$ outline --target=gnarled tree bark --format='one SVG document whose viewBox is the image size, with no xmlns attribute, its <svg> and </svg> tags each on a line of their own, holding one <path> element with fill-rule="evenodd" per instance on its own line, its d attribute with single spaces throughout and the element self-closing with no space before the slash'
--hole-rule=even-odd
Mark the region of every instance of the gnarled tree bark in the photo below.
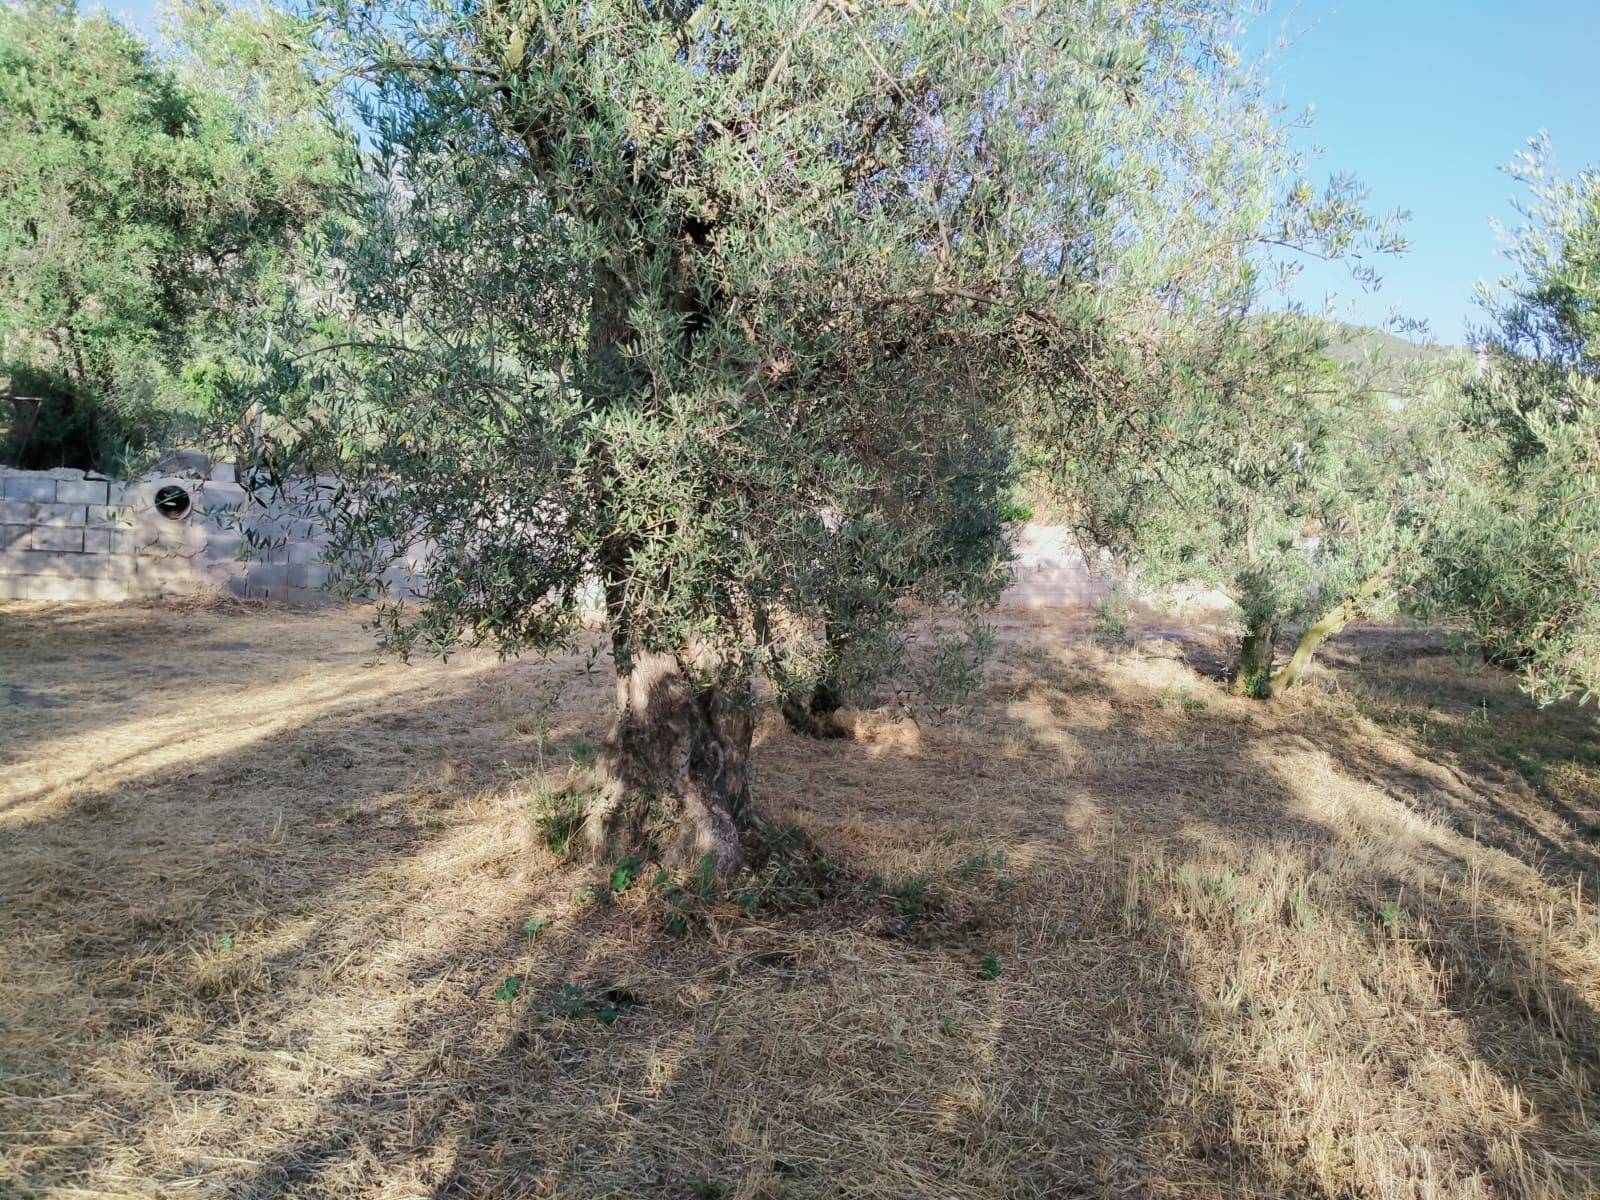
<svg viewBox="0 0 1600 1200">
<path fill-rule="evenodd" d="M 787 693 L 782 697 L 781 708 L 787 725 L 793 732 L 820 739 L 842 738 L 848 736 L 848 730 L 838 721 L 837 712 L 842 705 L 842 696 L 836 683 L 827 677 L 816 683 L 809 698 L 796 693 Z"/>
<path fill-rule="evenodd" d="M 753 712 L 746 697 L 695 679 L 678 655 L 636 652 L 618 660 L 617 713 L 600 755 L 604 786 L 586 811 L 582 839 L 596 861 L 611 861 L 632 855 L 648 855 L 672 867 L 694 868 L 709 857 L 719 875 L 738 869 L 743 860 L 739 831 L 746 814 L 748 760 L 754 725 Z"/>
</svg>

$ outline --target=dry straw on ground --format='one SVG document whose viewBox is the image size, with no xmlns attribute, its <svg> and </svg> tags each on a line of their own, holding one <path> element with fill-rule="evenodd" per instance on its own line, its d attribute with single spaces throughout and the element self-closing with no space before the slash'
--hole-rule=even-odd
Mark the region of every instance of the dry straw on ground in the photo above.
<svg viewBox="0 0 1600 1200">
<path fill-rule="evenodd" d="M 912 723 L 861 712 L 850 740 L 818 744 L 762 727 L 755 788 L 769 814 L 802 827 L 848 881 L 836 894 L 786 909 L 717 903 L 678 938 L 644 877 L 607 905 L 592 903 L 591 872 L 561 862 L 540 843 L 536 798 L 573 779 L 604 728 L 609 684 L 580 661 L 377 665 L 350 612 L 12 605 L 0 610 L 0 1188 L 6 1196 L 333 1197 L 1578 1197 L 1600 1195 L 1600 751 L 1591 714 L 1529 708 L 1498 673 L 1464 670 L 1432 634 L 1358 630 L 1307 690 L 1273 709 L 1226 697 L 1204 671 L 1216 652 L 1202 631 L 1145 629 L 1136 647 L 1101 648 L 1081 625 L 1053 617 L 1005 618 L 987 687 L 970 717 Z"/>
</svg>

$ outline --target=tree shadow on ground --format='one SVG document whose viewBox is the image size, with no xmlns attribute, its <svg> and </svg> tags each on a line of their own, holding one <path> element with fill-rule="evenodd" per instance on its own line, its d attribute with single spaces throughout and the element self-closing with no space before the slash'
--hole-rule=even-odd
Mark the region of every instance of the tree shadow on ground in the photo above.
<svg viewBox="0 0 1600 1200">
<path fill-rule="evenodd" d="M 1600 894 L 1600 731 L 1593 706 L 1567 702 L 1539 708 L 1520 691 L 1515 675 L 1450 652 L 1440 631 L 1366 627 L 1332 648 L 1329 667 L 1365 717 L 1392 737 L 1371 742 L 1371 771 L 1376 780 L 1411 803 L 1422 804 L 1465 836 L 1486 843 L 1567 881 L 1581 880 L 1592 893 Z"/>
<path fill-rule="evenodd" d="M 362 614 L 350 612 L 348 622 L 317 622 L 294 610 L 238 606 L 140 602 L 123 605 L 55 605 L 8 609 L 0 630 L 0 760 L 14 769 L 37 765 L 57 747 L 126 742 L 130 752 L 146 748 L 164 718 L 187 712 L 208 712 L 217 722 L 256 703 L 267 704 L 327 682 L 331 666 L 342 672 L 346 687 L 361 681 L 360 664 L 373 660 L 371 642 L 351 636 Z M 175 726 L 159 736 L 193 736 L 193 727 Z M 299 648 L 299 656 L 284 655 L 280 648 L 287 637 Z M 170 693 L 181 684 L 181 700 L 174 705 Z"/>
<path fill-rule="evenodd" d="M 17 1140 L 0 1135 L 0 1187 L 31 1195 L 92 1180 L 137 1195 L 226 1178 L 255 1149 L 318 1115 L 312 1076 L 354 1070 L 381 1057 L 388 1002 L 440 981 L 398 977 L 419 895 L 462 883 L 450 870 L 472 863 L 504 894 L 543 894 L 539 884 L 507 882 L 526 821 L 501 821 L 486 852 L 474 853 L 481 815 L 521 788 L 540 755 L 503 720 L 482 728 L 498 687 L 527 692 L 545 686 L 514 667 L 423 673 L 355 690 L 327 663 L 318 685 L 276 723 L 252 725 L 248 710 L 218 707 L 206 660 L 190 653 L 192 614 L 165 613 L 145 652 L 173 663 L 170 686 L 150 698 L 197 733 L 156 738 L 126 754 L 108 745 L 83 774 L 40 788 L 25 752 L 9 780 L 14 797 L 0 835 L 0 1016 L 8 1103 L 0 1113 Z M 509 934 L 496 929 L 473 956 L 450 934 L 457 972 L 495 969 Z M 52 612 L 38 617 L 35 646 L 72 647 L 73 636 L 52 637 Z M 341 979 L 365 971 L 384 978 L 384 988 L 352 995 Z M 296 625 L 275 615 L 272 630 L 293 635 Z M 330 640 L 319 625 L 309 630 L 314 648 Z M 275 652 L 293 661 L 292 635 Z M 473 918 L 466 905 L 445 920 Z M 421 869 L 437 861 L 438 879 Z"/>
<path fill-rule="evenodd" d="M 1330 723 L 1337 696 L 1268 709 L 1228 698 L 1169 655 L 1108 654 L 1025 622 L 991 669 L 987 692 L 970 716 L 915 724 L 864 713 L 851 740 L 818 745 L 763 726 L 757 797 L 774 820 L 799 823 L 847 877 L 830 899 L 747 914 L 731 899 L 679 938 L 646 878 L 606 905 L 581 892 L 591 873 L 553 860 L 531 834 L 543 758 L 604 728 L 605 681 L 576 684 L 553 715 L 555 748 L 514 736 L 511 715 L 547 688 L 546 667 L 504 665 L 328 713 L 169 774 L 125 779 L 3 833 L 0 1016 L 25 1128 L 74 1132 L 20 1160 L 19 1193 L 77 1186 L 155 1195 L 198 1185 L 231 1197 L 808 1196 L 1423 1196 L 1429 1169 L 1438 1195 L 1579 1195 L 1594 1080 L 1581 1048 L 1595 1026 L 1564 916 L 1541 933 L 1539 859 L 1501 863 L 1389 790 L 1370 766 L 1372 732 Z"/>
<path fill-rule="evenodd" d="M 1329 826 L 1317 872 L 1323 892 L 1336 877 L 1341 884 L 1325 902 L 1368 917 L 1366 942 L 1394 968 L 1374 981 L 1413 990 L 1418 1010 L 1435 997 L 1451 1020 L 1433 1036 L 1465 1040 L 1453 1053 L 1433 1053 L 1420 1041 L 1394 1057 L 1398 1082 L 1428 1073 L 1473 1101 L 1460 1111 L 1455 1153 L 1460 1165 L 1455 1194 L 1586 1195 L 1600 1163 L 1600 1125 L 1594 1106 L 1600 1091 L 1600 963 L 1594 955 L 1600 860 L 1583 837 L 1592 811 L 1564 802 L 1523 768 L 1530 756 L 1553 771 L 1597 762 L 1594 713 L 1572 704 L 1539 711 L 1518 692 L 1514 678 L 1493 669 L 1464 670 L 1436 630 L 1370 627 L 1353 630 L 1328 657 L 1314 688 L 1261 711 L 1273 733 L 1256 738 L 1257 751 L 1299 749 L 1293 759 L 1273 752 L 1271 764 L 1301 811 L 1316 811 Z M 1400 1040 L 1386 1024 L 1407 1015 L 1403 1004 L 1371 1033 L 1376 1048 Z M 1412 1194 L 1403 1175 L 1377 1193 Z M 1345 792 L 1343 780 L 1361 784 L 1368 797 Z M 1594 803 L 1593 775 L 1581 783 Z"/>
</svg>

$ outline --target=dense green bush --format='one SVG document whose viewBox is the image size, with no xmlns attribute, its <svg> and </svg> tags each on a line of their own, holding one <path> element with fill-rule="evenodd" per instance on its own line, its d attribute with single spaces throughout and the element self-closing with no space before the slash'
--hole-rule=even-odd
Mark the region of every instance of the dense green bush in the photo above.
<svg viewBox="0 0 1600 1200">
<path fill-rule="evenodd" d="M 303 26 L 270 8 L 242 15 L 197 2 L 180 10 L 179 45 L 171 61 L 160 59 L 135 35 L 105 15 L 81 15 L 73 5 L 31 2 L 0 8 L 0 278 L 0 461 L 32 468 L 64 465 L 110 469 L 195 427 L 211 402 L 241 313 L 277 285 L 296 237 L 321 213 L 349 163 L 323 114 L 323 97 L 306 66 L 310 49 Z"/>
</svg>

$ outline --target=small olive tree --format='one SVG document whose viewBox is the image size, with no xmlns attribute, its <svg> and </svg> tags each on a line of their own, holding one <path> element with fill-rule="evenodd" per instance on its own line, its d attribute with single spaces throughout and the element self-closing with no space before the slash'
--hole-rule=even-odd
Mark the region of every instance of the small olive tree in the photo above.
<svg viewBox="0 0 1600 1200">
<path fill-rule="evenodd" d="M 1431 546 L 1425 601 L 1434 611 L 1466 621 L 1490 659 L 1519 671 L 1530 694 L 1542 702 L 1600 692 L 1600 174 L 1590 171 L 1568 181 L 1550 176 L 1544 144 L 1536 143 L 1513 164 L 1513 173 L 1529 187 L 1531 199 L 1521 208 L 1526 219 L 1507 252 L 1514 269 L 1495 292 L 1485 289 L 1481 299 L 1493 323 L 1480 334 L 1481 370 L 1467 386 L 1466 434 L 1458 472 L 1438 537 Z"/>
<path fill-rule="evenodd" d="M 1225 0 L 1127 0 L 1098 5 L 733 0 L 716 4 L 549 0 L 520 4 L 334 0 L 321 15 L 365 134 L 373 196 L 327 246 L 325 278 L 311 281 L 265 341 L 249 453 L 258 483 L 291 491 L 313 466 L 340 480 L 320 501 L 338 579 L 359 591 L 415 546 L 428 550 L 426 594 L 382 607 L 384 639 L 402 653 L 489 642 L 507 652 L 567 645 L 589 589 L 597 588 L 617 674 L 617 714 L 602 755 L 603 786 L 585 811 L 585 839 L 596 856 L 650 850 L 677 862 L 739 863 L 757 680 L 765 671 L 797 705 L 826 714 L 830 692 L 928 662 L 970 672 L 977 626 L 965 619 L 927 655 L 910 655 L 917 612 L 936 606 L 970 618 L 1003 586 L 1008 550 L 999 518 L 1011 478 L 1010 423 L 1020 389 L 1069 373 L 1114 260 L 1134 250 L 1124 235 L 1164 171 L 1160 128 L 1226 61 L 1217 35 L 1234 13 Z"/>
<path fill-rule="evenodd" d="M 1122 216 L 1118 254 L 1100 256 L 1099 284 L 1077 338 L 1064 341 L 1056 376 L 1024 389 L 1022 410 L 1027 467 L 1058 499 L 1088 550 L 1102 550 L 1149 585 L 1188 584 L 1221 590 L 1234 602 L 1243 632 L 1234 674 L 1238 689 L 1264 695 L 1292 684 L 1319 644 L 1384 592 L 1411 509 L 1388 436 L 1396 414 L 1367 384 L 1372 368 L 1336 362 L 1327 324 L 1273 306 L 1307 256 L 1344 263 L 1359 284 L 1375 280 L 1374 257 L 1403 250 L 1399 213 L 1380 218 L 1366 211 L 1364 190 L 1347 175 L 1314 186 L 1291 121 L 1272 103 L 1259 71 L 1240 61 L 1229 43 L 1198 70 L 1205 85 L 1163 89 L 1142 109 L 1145 137 L 1165 151 L 1145 158 L 1145 177 Z M 1273 674 L 1273 649 L 1290 631 L 1304 634 L 1285 670 Z"/>
<path fill-rule="evenodd" d="M 1334 357 L 1326 324 L 1281 314 L 1224 322 L 1189 343 L 1170 332 L 1150 348 L 1140 403 L 1080 424 L 1083 455 L 1062 464 L 1054 473 L 1085 544 L 1110 551 L 1115 561 L 1147 588 L 1198 587 L 1219 592 L 1233 602 L 1242 633 L 1232 674 L 1235 692 L 1266 698 L 1293 686 L 1320 647 L 1353 620 L 1391 608 L 1417 568 L 1416 552 L 1429 527 L 1430 487 L 1450 393 L 1440 385 L 1400 392 L 1376 385 L 1363 365 Z M 1287 637 L 1293 649 L 1286 662 L 1274 670 L 1274 653 Z"/>
</svg>

